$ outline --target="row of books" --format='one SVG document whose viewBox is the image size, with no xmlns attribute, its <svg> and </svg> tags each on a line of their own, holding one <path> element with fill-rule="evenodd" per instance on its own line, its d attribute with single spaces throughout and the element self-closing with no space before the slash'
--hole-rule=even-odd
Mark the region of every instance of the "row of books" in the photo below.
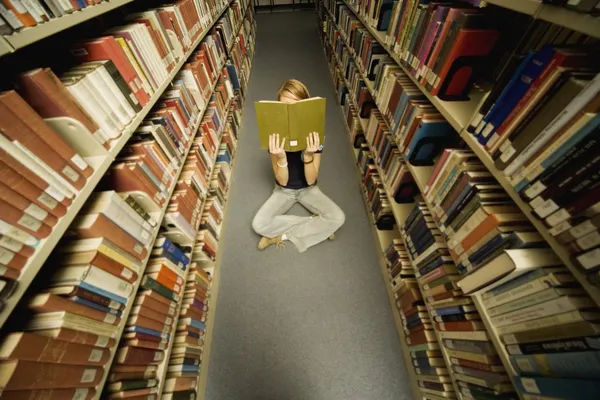
<svg viewBox="0 0 600 400">
<path fill-rule="evenodd" d="M 102 189 L 113 189 L 93 194 L 70 230 L 75 237 L 65 238 L 47 264 L 54 268 L 43 268 L 37 280 L 40 292 L 27 302 L 34 315 L 25 325 L 23 320 L 16 321 L 18 331 L 7 336 L 0 347 L 3 352 L 1 388 L 13 398 L 71 398 L 76 395 L 87 399 L 98 395 L 97 388 L 117 341 L 121 339 L 120 348 L 115 357 L 122 365 L 115 364 L 106 390 L 108 398 L 122 398 L 127 391 L 140 390 L 152 397 L 158 397 L 153 392 L 160 382 L 150 375 L 154 367 L 146 365 L 146 383 L 131 383 L 132 374 L 140 372 L 127 363 L 140 357 L 146 359 L 150 349 L 154 361 L 160 359 L 163 343 L 153 334 L 168 329 L 172 303 L 165 304 L 165 298 L 176 301 L 185 262 L 173 260 L 173 254 L 182 252 L 164 235 L 153 241 L 162 222 L 155 220 L 158 211 L 165 208 L 169 202 L 168 194 L 175 188 L 178 171 L 184 167 L 183 154 L 169 159 L 164 141 L 147 132 L 140 132 L 140 137 L 135 136 L 118 157 L 101 185 Z M 225 84 L 215 86 L 220 91 L 211 100 L 201 97 L 202 103 L 196 102 L 194 96 L 189 96 L 189 82 L 165 96 L 176 100 L 175 113 L 161 127 L 180 125 L 181 132 L 188 131 L 191 139 L 186 145 L 191 146 L 197 132 L 189 128 L 197 125 L 201 116 L 198 111 L 208 104 L 210 115 L 231 96 Z M 21 354 L 10 350 L 21 337 L 34 341 L 52 341 L 47 352 L 37 351 Z M 236 74 L 235 68 L 224 69 L 222 81 Z M 167 306 L 166 315 L 156 315 L 157 303 Z M 123 180 L 135 186 L 119 190 L 115 188 Z M 131 314 L 123 321 L 123 312 L 134 302 Z M 144 263 L 151 251 L 153 256 L 146 269 Z M 79 345 L 88 347 L 73 350 L 76 354 L 67 349 Z M 126 164 L 122 171 L 115 171 L 119 164 Z M 125 331 L 122 337 L 117 336 L 125 324 Z M 182 123 L 182 113 L 189 117 Z M 188 198 L 178 198 L 182 205 Z M 133 290 L 140 284 L 140 292 Z M 165 326 L 157 330 L 161 321 Z"/>
<path fill-rule="evenodd" d="M 190 267 L 188 258 L 182 249 L 162 236 L 156 240 L 142 278 L 118 348 L 109 373 L 108 384 L 105 389 L 108 399 L 142 396 L 149 399 L 157 399 L 162 376 L 158 376 L 158 366 L 165 358 L 165 352 L 169 348 L 177 321 L 183 286 Z"/>
<path fill-rule="evenodd" d="M 413 165 L 432 165 L 433 160 L 440 150 L 457 139 L 452 127 L 427 99 L 411 80 L 387 54 L 371 53 L 368 57 L 356 52 L 357 45 L 347 41 L 346 37 L 351 37 L 353 41 L 359 40 L 358 32 L 368 32 L 359 30 L 361 24 L 348 8 L 339 8 L 342 21 L 351 20 L 356 23 L 351 25 L 350 33 L 329 28 L 328 35 L 346 79 L 350 86 L 362 118 L 371 118 L 373 108 L 381 112 L 379 120 L 382 129 L 392 134 L 397 146 Z M 338 24 L 331 22 L 327 25 L 337 28 Z M 364 65 L 372 65 L 366 73 Z M 371 42 L 376 43 L 370 35 Z"/>
<path fill-rule="evenodd" d="M 12 0 L 0 2 L 0 34 L 5 35 L 9 35 L 15 31 L 19 31 L 26 27 L 32 27 L 80 10 L 100 4 L 105 0 L 79 0 L 69 1 L 47 0 Z"/>
<path fill-rule="evenodd" d="M 82 63 L 58 77 L 49 68 L 40 68 L 23 73 L 17 77 L 19 92 L 11 91 L 2 93 L 2 132 L 0 136 L 2 172 L 5 182 L 0 205 L 3 211 L 2 232 L 3 282 L 14 281 L 41 240 L 51 234 L 52 228 L 66 212 L 67 208 L 92 174 L 93 169 L 58 132 L 45 122 L 44 118 L 68 117 L 80 121 L 98 142 L 108 148 L 148 101 L 149 97 L 168 76 L 164 74 L 154 80 L 147 70 L 142 69 L 143 59 L 134 59 L 133 54 L 148 56 L 152 52 L 132 53 L 137 45 L 164 49 L 154 44 L 129 42 L 116 34 L 78 44 L 74 52 Z M 138 130 L 137 139 L 142 140 L 151 135 L 156 137 L 163 150 L 171 161 L 181 156 L 189 138 L 190 120 L 197 116 L 212 88 L 211 83 L 218 73 L 216 62 L 224 57 L 226 50 L 217 26 L 179 74 L 170 91 L 165 92 L 161 103 Z M 154 10 L 136 16 L 135 29 L 148 30 L 146 18 L 154 24 L 158 21 L 158 11 Z M 172 70 L 178 57 L 165 51 L 163 59 L 159 64 L 165 70 Z M 146 146 L 141 144 L 127 148 L 135 152 L 125 157 L 124 163 L 114 167 L 112 171 L 125 167 L 127 158 L 135 154 L 140 157 Z M 190 25 L 199 33 L 209 19 L 204 17 Z M 2 296 L 6 297 L 15 283 L 3 283 Z M 80 141 L 92 139 L 83 134 Z M 231 35 L 227 35 L 228 42 L 235 40 Z M 178 13 L 179 5 L 171 12 Z"/>
<path fill-rule="evenodd" d="M 543 4 L 549 4 L 564 7 L 568 9 L 582 13 L 590 13 L 594 15 L 598 15 L 600 7 L 599 1 L 595 0 L 581 1 L 555 0 L 543 0 Z"/>
</svg>

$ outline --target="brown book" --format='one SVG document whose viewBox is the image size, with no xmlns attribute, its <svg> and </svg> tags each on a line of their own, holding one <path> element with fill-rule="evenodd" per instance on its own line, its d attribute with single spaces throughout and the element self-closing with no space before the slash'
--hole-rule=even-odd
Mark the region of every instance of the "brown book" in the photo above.
<svg viewBox="0 0 600 400">
<path fill-rule="evenodd" d="M 69 253 L 62 255 L 60 259 L 60 263 L 65 266 L 70 265 L 75 265 L 90 264 L 102 269 L 107 272 L 124 280 L 130 283 L 134 283 L 137 279 L 138 275 L 136 273 L 105 254 L 97 251 L 88 251 L 84 252 Z"/>
<path fill-rule="evenodd" d="M 0 260 L 2 260 L 2 265 L 3 265 L 9 268 L 17 271 L 17 276 L 19 275 L 18 271 L 22 270 L 27 262 L 28 258 L 11 250 L 4 247 L 5 246 L 0 246 Z M 10 279 L 16 279 L 15 277 Z"/>
<path fill-rule="evenodd" d="M 64 400 L 68 399 L 87 400 L 92 400 L 95 396 L 96 392 L 94 388 L 79 388 L 75 389 L 59 389 L 11 391 L 10 396 L 10 400 Z"/>
<path fill-rule="evenodd" d="M 31 257 L 34 254 L 35 250 L 33 247 L 26 245 L 19 241 L 9 237 L 0 234 L 0 246 L 1 246 L 10 250 L 27 258 Z"/>
<path fill-rule="evenodd" d="M 122 229 L 103 214 L 99 213 L 81 216 L 75 220 L 71 227 L 81 238 L 92 238 L 105 237 L 110 238 L 113 243 L 118 244 L 118 247 L 139 260 L 144 260 L 147 255 L 147 249 L 140 243 Z"/>
<path fill-rule="evenodd" d="M 159 322 L 149 318 L 143 316 L 137 315 L 130 315 L 126 325 L 132 326 L 133 325 L 154 330 L 163 333 L 167 333 L 171 330 L 171 325 Z"/>
<path fill-rule="evenodd" d="M 47 182 L 38 176 L 26 166 L 4 151 L 0 149 L 0 175 L 4 183 L 24 196 L 31 199 L 35 199 L 37 204 L 44 207 L 58 217 L 65 215 L 67 206 L 71 204 L 71 199 L 65 197 L 61 195 Z"/>
<path fill-rule="evenodd" d="M 143 317 L 148 318 L 163 324 L 171 324 L 173 321 L 173 317 L 163 312 L 161 312 L 148 306 L 134 306 L 131 312 L 131 315 L 138 315 Z"/>
<path fill-rule="evenodd" d="M 149 297 L 154 300 L 163 304 L 170 308 L 175 307 L 176 307 L 177 303 L 168 299 L 161 295 L 157 292 L 152 290 L 146 290 L 138 292 L 138 298 L 141 296 L 145 296 Z M 136 305 L 138 304 L 136 300 Z"/>
<path fill-rule="evenodd" d="M 41 221 L 27 214 L 22 210 L 0 199 L 0 213 L 2 220 L 28 233 L 38 239 L 42 239 L 50 235 L 52 231 L 51 227 L 45 224 Z"/>
<path fill-rule="evenodd" d="M 42 140 L 21 120 L 15 115 L 13 111 L 0 102 L 0 128 L 4 136 L 12 142 L 17 142 L 42 161 L 68 183 L 79 190 L 83 188 L 86 181 L 85 177 L 76 170 L 70 166 L 68 162 L 64 159 Z"/>
<path fill-rule="evenodd" d="M 155 365 L 123 365 L 115 364 L 111 366 L 111 372 L 135 372 L 152 373 L 152 372 L 156 373 L 158 367 Z"/>
<path fill-rule="evenodd" d="M 110 382 L 117 382 L 125 380 L 132 380 L 153 379 L 157 377 L 156 369 L 153 371 L 144 371 L 136 372 L 138 371 L 126 372 L 111 372 L 109 375 L 107 380 Z"/>
<path fill-rule="evenodd" d="M 91 365 L 103 365 L 108 361 L 110 354 L 108 349 L 81 344 L 67 342 L 25 332 L 16 332 L 8 335 L 0 345 L 0 358 L 8 360 L 13 359 L 60 364 Z"/>
<path fill-rule="evenodd" d="M 14 191 L 0 182 L 0 199 L 27 213 L 28 214 L 41 221 L 45 224 L 51 227 L 55 226 L 58 221 L 58 219 L 53 215 L 32 202 L 20 194 Z"/>
<path fill-rule="evenodd" d="M 123 304 L 87 290 L 78 286 L 61 286 L 57 287 L 48 289 L 48 291 L 56 295 L 66 297 L 71 300 L 74 300 L 75 297 L 79 297 L 112 309 L 115 310 L 121 311 L 125 308 L 125 304 Z"/>
<path fill-rule="evenodd" d="M 177 377 L 175 378 L 170 378 L 166 379 L 163 390 L 168 393 L 172 392 L 176 392 L 190 390 L 195 389 L 197 384 L 197 377 Z"/>
<path fill-rule="evenodd" d="M 181 310 L 179 317 L 179 318 L 183 318 L 190 317 L 197 320 L 204 321 L 207 315 L 207 311 L 202 311 L 195 307 L 188 307 L 186 308 Z"/>
<path fill-rule="evenodd" d="M 172 305 L 166 305 L 158 301 L 147 295 L 142 296 L 138 296 L 135 301 L 134 310 L 138 307 L 151 310 L 159 315 L 164 316 L 174 317 L 176 310 L 175 304 L 171 306 Z"/>
<path fill-rule="evenodd" d="M 17 280 L 20 275 L 20 270 L 15 269 L 8 266 L 4 264 L 0 264 L 0 277 L 11 280 Z M 2 252 L 0 249 L 0 253 Z"/>
<path fill-rule="evenodd" d="M 159 351 L 128 346 L 123 347 L 119 348 L 115 357 L 115 362 L 119 364 L 132 365 L 146 365 L 144 364 L 154 365 L 159 364 L 164 358 L 164 351 Z"/>
<path fill-rule="evenodd" d="M 115 163 L 109 170 L 105 176 L 105 179 L 111 188 L 118 192 L 122 192 L 139 191 L 144 193 L 158 205 L 162 207 L 165 202 L 164 196 L 154 184 L 149 179 L 137 163 Z"/>
<path fill-rule="evenodd" d="M 84 159 L 76 153 L 74 149 L 56 132 L 52 129 L 30 105 L 16 92 L 11 90 L 6 92 L 0 93 L 0 101 L 8 108 L 24 123 L 43 141 L 54 150 L 76 171 L 82 174 L 84 177 L 88 178 L 92 175 L 93 171 L 92 167 L 88 165 Z"/>
<path fill-rule="evenodd" d="M 27 306 L 32 310 L 38 313 L 43 313 L 67 311 L 67 312 L 92 319 L 113 325 L 117 325 L 121 319 L 113 314 L 94 309 L 67 299 L 63 297 L 50 293 L 41 293 L 31 298 Z"/>
<path fill-rule="evenodd" d="M 67 388 L 92 387 L 98 385 L 102 377 L 102 368 L 87 366 L 42 363 L 27 361 L 13 360 L 0 363 L 0 386 L 4 392 L 15 390 L 42 389 Z M 2 393 L 9 398 L 10 394 Z"/>
<path fill-rule="evenodd" d="M 166 341 L 166 335 L 163 337 L 147 334 L 139 332 L 125 332 L 122 337 L 123 339 L 134 340 L 136 339 L 141 340 L 147 341 L 160 342 L 162 343 Z"/>
<path fill-rule="evenodd" d="M 87 112 L 82 108 L 74 97 L 64 86 L 49 68 L 37 69 L 21 74 L 18 79 L 19 88 L 19 92 L 30 105 L 44 118 L 69 117 L 80 121 L 92 134 L 96 134 L 100 128 Z M 108 143 L 104 147 L 109 148 Z"/>
<path fill-rule="evenodd" d="M 130 346 L 149 349 L 156 350 L 165 350 L 167 345 L 167 341 L 166 340 L 158 342 L 154 341 L 149 341 L 138 339 L 127 340 L 123 341 L 123 344 Z"/>
<path fill-rule="evenodd" d="M 98 335 L 90 333 L 63 328 L 57 328 L 59 329 L 36 330 L 35 333 L 37 334 L 68 342 L 84 344 L 106 348 L 112 348 L 116 343 L 115 339 L 110 338 L 102 335 Z"/>
</svg>

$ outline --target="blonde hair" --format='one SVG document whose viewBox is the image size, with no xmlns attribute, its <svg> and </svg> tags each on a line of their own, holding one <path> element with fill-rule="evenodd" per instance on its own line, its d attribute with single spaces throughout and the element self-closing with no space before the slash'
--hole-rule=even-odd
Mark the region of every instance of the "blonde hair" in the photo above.
<svg viewBox="0 0 600 400">
<path fill-rule="evenodd" d="M 278 92 L 278 101 L 282 96 L 287 95 L 296 99 L 301 100 L 310 98 L 309 92 L 305 85 L 301 82 L 295 79 L 289 79 L 283 83 Z"/>
</svg>

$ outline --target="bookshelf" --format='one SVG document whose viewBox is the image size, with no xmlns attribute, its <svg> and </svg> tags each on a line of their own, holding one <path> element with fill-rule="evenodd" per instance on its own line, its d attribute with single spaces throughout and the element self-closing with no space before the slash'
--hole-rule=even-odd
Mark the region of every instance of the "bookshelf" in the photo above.
<svg viewBox="0 0 600 400">
<path fill-rule="evenodd" d="M 503 187 L 513 200 L 551 247 L 596 303 L 600 306 L 600 289 L 590 284 L 583 273 L 573 262 L 568 252 L 549 233 L 546 227 L 532 214 L 530 206 L 522 201 L 502 172 L 497 169 L 489 155 L 470 134 L 466 129 L 471 120 L 485 97 L 486 93 L 475 87 L 470 95 L 472 100 L 465 102 L 444 102 L 424 89 L 406 68 L 396 54 L 383 41 L 383 34 L 372 28 L 355 8 L 345 0 L 342 2 L 351 10 L 369 32 L 386 50 L 394 60 L 459 134 L 469 147 Z M 581 31 L 581 29 L 587 29 L 585 24 L 580 25 L 561 25 L 600 38 L 600 19 L 559 7 L 543 5 L 542 9 L 548 9 L 548 15 L 554 15 L 564 21 L 572 14 L 580 17 L 584 20 L 590 19 L 595 21 L 594 32 L 590 33 Z M 360 64 L 356 63 L 357 68 L 376 102 L 377 98 L 372 85 L 366 77 Z M 425 170 L 417 169 L 419 176 L 415 176 L 415 181 L 420 178 L 422 182 L 426 182 L 433 169 L 427 174 Z M 517 2 L 493 1 L 500 6 L 505 3 L 516 4 Z M 325 5 L 324 7 L 334 21 L 333 15 Z M 352 52 L 346 40 L 345 46 Z M 342 32 L 337 25 L 336 27 L 338 31 Z M 528 1 L 524 3 L 531 3 L 535 1 Z M 347 38 L 342 34 L 343 40 Z"/>
<path fill-rule="evenodd" d="M 588 282 L 586 277 L 578 267 L 572 262 L 569 254 L 548 231 L 542 222 L 533 215 L 530 207 L 520 197 L 502 171 L 496 168 L 492 159 L 466 129 L 486 94 L 483 90 L 473 88 L 470 102 L 456 103 L 444 102 L 429 93 L 419 84 L 390 47 L 386 45 L 384 34 L 373 29 L 356 9 L 347 0 L 341 2 L 350 9 L 366 29 L 384 48 L 398 65 L 448 121 L 523 213 L 597 305 L 600 305 L 600 290 Z M 567 9 L 545 5 L 535 1 L 488 1 L 491 3 L 534 16 L 540 19 L 573 29 L 582 33 L 596 37 L 600 34 L 600 20 L 589 15 L 579 14 Z M 492 323 L 489 315 L 482 303 L 481 297 L 477 293 L 470 296 L 493 346 L 507 374 L 515 386 L 519 376 L 512 365 L 506 348 Z M 325 2 L 321 2 L 321 6 L 330 19 L 327 23 L 327 32 L 333 28 L 339 32 L 342 44 L 353 58 L 355 69 L 379 108 L 378 99 L 374 84 L 367 78 L 360 59 L 350 45 L 346 33 L 342 30 Z M 422 194 L 435 168 L 434 166 L 414 166 L 407 162 L 406 166 Z M 392 212 L 398 226 L 402 226 L 407 217 L 412 205 L 396 204 L 393 200 L 393 193 L 382 178 L 384 188 L 391 205 Z M 338 76 L 348 88 L 352 87 L 345 74 L 347 63 L 343 65 L 336 51 L 336 44 L 331 42 L 326 32 L 324 46 L 329 47 L 334 68 L 341 72 Z M 391 241 L 388 235 L 405 240 L 404 236 L 398 233 L 382 234 L 378 231 L 377 238 L 382 249 Z M 366 140 L 374 158 L 377 173 L 382 177 L 387 176 L 379 166 L 377 152 Z M 457 398 L 462 399 L 463 395 L 458 389 L 454 370 L 449 371 Z M 403 346 L 403 350 L 407 352 L 402 325 L 397 325 L 398 333 Z M 367 120 L 355 115 L 363 132 L 367 131 Z M 346 98 L 355 109 L 359 109 L 352 93 Z M 444 346 L 440 346 L 447 365 L 452 365 Z M 390 301 L 395 319 L 398 314 L 392 294 Z M 386 287 L 390 287 L 384 265 L 383 273 Z M 367 212 L 371 215 L 370 207 L 363 192 Z M 524 399 L 527 395 L 517 391 L 519 398 Z M 430 316 L 432 309 L 427 301 L 425 302 Z M 437 339 L 441 343 L 439 332 L 434 329 Z M 424 293 L 422 283 L 418 281 L 420 291 Z M 347 120 L 342 106 L 342 120 Z M 385 116 L 383 120 L 389 129 L 389 124 Z M 350 135 L 350 129 L 345 122 L 345 127 Z M 354 155 L 358 155 L 359 151 L 354 148 Z M 359 172 L 358 178 L 362 181 L 363 177 Z M 409 356 L 407 365 L 411 365 Z M 431 210 L 431 203 L 426 206 Z M 414 372 L 410 378 L 415 379 Z M 576 21 L 582 21 L 579 26 Z M 413 381 L 413 393 L 415 385 Z"/>
<path fill-rule="evenodd" d="M 10 35 L 4 35 L 3 38 L 7 43 L 9 51 L 3 52 L 3 47 L 0 46 L 0 56 L 8 53 L 15 52 L 31 44 L 70 28 L 74 26 L 120 7 L 133 1 L 134 0 L 108 0 L 99 4 L 87 7 L 82 9 L 48 21 L 32 27 L 25 28 Z"/>
<path fill-rule="evenodd" d="M 232 0 L 217 14 L 212 23 L 198 37 L 194 43 L 178 62 L 176 66 L 168 77 L 154 94 L 149 102 L 123 131 L 121 135 L 108 152 L 105 152 L 103 148 L 96 150 L 101 155 L 95 156 L 91 163 L 94 168 L 94 173 L 88 180 L 85 186 L 77 195 L 65 214 L 53 229 L 52 233 L 39 244 L 34 255 L 30 257 L 19 278 L 19 284 L 13 293 L 5 302 L 5 306 L 0 312 L 0 327 L 4 324 L 18 303 L 40 269 L 83 206 L 116 157 L 143 120 L 158 101 L 191 54 L 218 20 L 228 8 Z"/>
</svg>

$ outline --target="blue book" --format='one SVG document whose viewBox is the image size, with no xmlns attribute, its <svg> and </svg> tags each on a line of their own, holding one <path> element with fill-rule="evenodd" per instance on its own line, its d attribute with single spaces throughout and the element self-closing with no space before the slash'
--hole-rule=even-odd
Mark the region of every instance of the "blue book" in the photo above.
<svg viewBox="0 0 600 400">
<path fill-rule="evenodd" d="M 220 151 L 217 157 L 216 162 L 225 162 L 228 164 L 230 164 L 231 160 L 229 153 L 225 151 L 221 152 Z"/>
<path fill-rule="evenodd" d="M 520 100 L 525 94 L 535 79 L 540 75 L 555 53 L 555 49 L 550 45 L 544 45 L 529 61 L 528 65 L 523 68 L 519 77 L 510 90 L 504 97 L 502 104 L 497 107 L 494 113 L 489 119 L 486 125 L 480 132 L 479 141 L 484 146 L 495 131 L 509 115 Z"/>
<path fill-rule="evenodd" d="M 121 311 L 109 308 L 93 302 L 83 298 L 77 296 L 73 298 L 73 301 L 77 303 L 109 314 L 112 314 L 118 317 L 121 317 L 122 313 Z"/>
<path fill-rule="evenodd" d="M 450 124 L 445 120 L 425 120 L 420 123 L 419 126 L 414 134 L 406 151 L 406 157 L 408 162 L 413 165 L 417 166 L 434 165 L 433 159 L 440 151 L 456 140 L 456 133 Z"/>
<path fill-rule="evenodd" d="M 125 329 L 126 332 L 134 332 L 141 333 L 157 337 L 164 339 L 170 340 L 170 334 L 168 333 L 164 333 L 151 329 L 138 326 L 127 326 Z"/>
<path fill-rule="evenodd" d="M 530 64 L 532 59 L 535 54 L 533 51 L 530 51 L 524 58 L 521 62 L 517 68 L 509 81 L 500 95 L 496 100 L 492 106 L 485 115 L 480 123 L 481 129 L 489 122 L 490 118 L 493 117 L 494 112 L 502 105 L 505 98 L 509 94 L 513 87 L 518 81 L 526 67 Z M 479 141 L 481 137 L 481 131 L 473 133 L 473 134 Z"/>
<path fill-rule="evenodd" d="M 432 367 L 431 365 L 428 357 L 424 357 L 424 358 L 419 357 L 417 358 L 413 358 L 413 365 L 418 367 L 421 368 L 428 368 Z"/>
<path fill-rule="evenodd" d="M 466 312 L 469 312 L 468 309 L 465 309 L 464 306 L 453 306 L 449 307 L 437 308 L 433 310 L 432 315 L 442 316 L 446 315 L 463 314 Z"/>
<path fill-rule="evenodd" d="M 237 72 L 235 65 L 229 64 L 226 67 L 234 90 L 238 90 L 241 88 Z"/>
<path fill-rule="evenodd" d="M 564 378 L 589 379 L 598 379 L 600 376 L 600 351 L 583 351 L 581 352 L 555 353 L 551 354 L 546 353 L 527 355 L 518 355 L 510 356 L 510 359 L 516 371 L 523 375 L 534 375 L 554 376 Z"/>
<path fill-rule="evenodd" d="M 190 317 L 191 323 L 189 324 L 193 327 L 201 330 L 204 331 L 206 330 L 206 326 L 204 322 L 191 318 Z"/>
<path fill-rule="evenodd" d="M 383 0 L 379 5 L 379 19 L 377 22 L 376 29 L 379 31 L 386 31 L 389 27 L 391 21 L 393 6 L 397 0 Z"/>
<path fill-rule="evenodd" d="M 122 304 L 126 304 L 127 303 L 127 299 L 97 287 L 89 284 L 90 283 L 84 282 L 78 282 L 80 287 L 89 291 L 108 298 L 112 300 L 116 301 Z"/>
<path fill-rule="evenodd" d="M 554 163 L 558 161 L 573 147 L 582 140 L 584 140 L 589 134 L 598 134 L 597 128 L 600 126 L 600 114 L 598 114 L 593 118 L 581 129 L 576 133 L 546 159 L 540 164 L 543 170 L 549 169 Z M 514 186 L 515 190 L 519 192 L 526 188 L 530 182 L 527 178 L 523 178 L 519 183 Z"/>
<path fill-rule="evenodd" d="M 527 283 L 548 274 L 549 270 L 542 268 L 540 268 L 526 273 L 514 279 L 500 285 L 486 292 L 482 296 L 482 300 L 485 300 L 489 298 L 493 297 Z"/>
<path fill-rule="evenodd" d="M 543 377 L 519 377 L 514 380 L 515 385 L 518 390 L 522 392 L 551 397 L 552 398 L 558 398 L 562 400 L 588 400 L 597 399 L 600 392 L 600 381 L 596 375 L 595 380 L 588 380 L 566 379 Z"/>
<path fill-rule="evenodd" d="M 161 237 L 156 240 L 154 248 L 161 248 L 168 253 L 176 260 L 175 263 L 179 265 L 183 270 L 187 269 L 185 267 L 189 264 L 190 260 L 181 250 L 166 238 Z"/>
<path fill-rule="evenodd" d="M 420 276 L 424 275 L 440 266 L 441 265 L 445 263 L 451 263 L 445 261 L 441 255 L 434 260 L 419 270 Z"/>
</svg>

